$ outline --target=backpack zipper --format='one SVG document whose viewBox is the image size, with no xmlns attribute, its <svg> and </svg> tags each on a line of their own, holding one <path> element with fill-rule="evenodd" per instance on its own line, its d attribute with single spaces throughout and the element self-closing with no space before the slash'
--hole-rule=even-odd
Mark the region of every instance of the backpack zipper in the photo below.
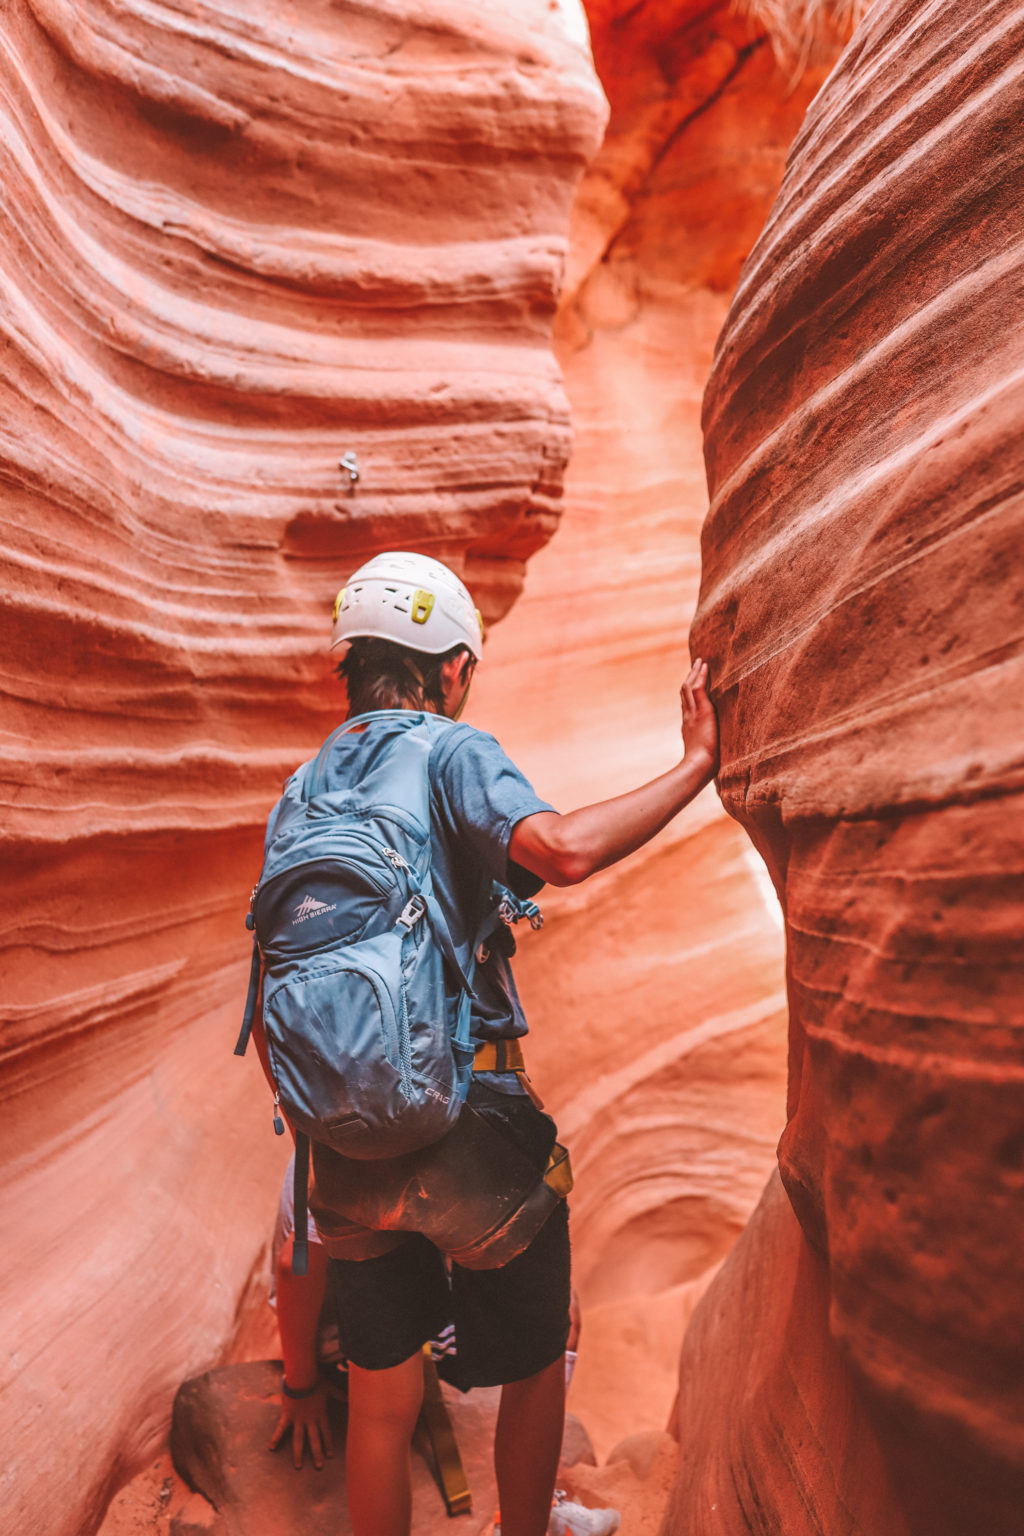
<svg viewBox="0 0 1024 1536">
<path fill-rule="evenodd" d="M 407 1003 L 404 985 L 399 981 L 399 999 L 400 1009 L 398 1046 L 400 1067 L 404 1092 L 407 1099 L 411 1098 L 412 1083 L 411 1078 L 411 1043 L 409 1037 L 409 1027 Z"/>
<path fill-rule="evenodd" d="M 256 902 L 258 895 L 282 875 L 300 870 L 310 865 L 320 865 L 330 862 L 355 871 L 366 880 L 368 884 L 374 888 L 380 897 L 387 898 L 391 896 L 393 888 L 384 882 L 375 872 L 371 866 L 358 863 L 355 859 L 341 855 L 328 854 L 311 859 L 288 865 L 253 888 L 250 904 L 250 915 L 255 921 L 256 909 Z"/>
<path fill-rule="evenodd" d="M 403 976 L 399 983 L 399 1053 L 404 1092 L 408 1099 L 412 1095 L 411 1045 L 407 999 Z M 416 892 L 407 902 L 395 925 L 402 929 L 401 945 L 404 951 L 405 941 L 413 936 L 415 925 L 426 917 L 426 904 L 421 893 Z M 393 849 L 384 851 L 401 861 L 401 867 L 410 868 Z"/>
</svg>

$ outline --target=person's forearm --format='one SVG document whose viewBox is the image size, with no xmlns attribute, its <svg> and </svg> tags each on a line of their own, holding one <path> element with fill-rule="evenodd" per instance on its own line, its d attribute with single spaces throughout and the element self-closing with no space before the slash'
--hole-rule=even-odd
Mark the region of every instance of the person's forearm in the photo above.
<svg viewBox="0 0 1024 1536">
<path fill-rule="evenodd" d="M 714 759 L 705 752 L 688 753 L 678 765 L 655 780 L 615 798 L 561 815 L 547 811 L 527 818 L 514 829 L 509 848 L 510 858 L 553 885 L 571 885 L 622 859 L 648 842 L 709 783 L 714 773 Z"/>
<path fill-rule="evenodd" d="M 276 1268 L 277 1313 L 285 1379 L 294 1390 L 301 1391 L 314 1384 L 318 1377 L 317 1346 L 318 1325 L 326 1287 L 327 1259 L 321 1244 L 311 1242 L 309 1246 L 309 1270 L 306 1276 L 295 1276 L 290 1268 L 293 1241 L 290 1237 L 281 1248 Z"/>
</svg>

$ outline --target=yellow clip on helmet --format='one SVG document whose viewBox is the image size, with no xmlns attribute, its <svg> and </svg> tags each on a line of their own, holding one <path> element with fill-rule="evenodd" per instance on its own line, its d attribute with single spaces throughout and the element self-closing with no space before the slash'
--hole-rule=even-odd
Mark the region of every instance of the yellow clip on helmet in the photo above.
<svg viewBox="0 0 1024 1536">
<path fill-rule="evenodd" d="M 360 637 L 382 638 L 434 656 L 463 643 L 479 662 L 482 655 L 483 623 L 463 582 L 443 563 L 420 553 L 391 551 L 377 556 L 359 568 L 350 578 L 335 600 L 331 649 Z"/>
</svg>

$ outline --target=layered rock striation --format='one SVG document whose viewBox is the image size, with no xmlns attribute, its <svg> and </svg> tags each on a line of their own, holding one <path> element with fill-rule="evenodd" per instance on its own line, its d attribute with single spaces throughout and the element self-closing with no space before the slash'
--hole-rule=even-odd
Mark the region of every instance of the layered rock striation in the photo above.
<svg viewBox="0 0 1024 1536">
<path fill-rule="evenodd" d="M 791 1090 L 776 1183 L 697 1315 L 682 1356 L 678 1426 L 685 1456 L 668 1529 L 690 1535 L 837 1530 L 883 1536 L 1017 1531 L 1024 1484 L 1024 1334 L 1021 1327 L 1023 989 L 1019 954 L 1024 626 L 1019 579 L 1024 388 L 1019 339 L 1024 228 L 1017 135 L 1024 70 L 1024 17 L 1010 0 L 956 6 L 893 0 L 875 6 L 808 114 L 766 229 L 746 265 L 719 344 L 704 408 L 711 509 L 703 534 L 704 573 L 693 645 L 712 660 L 723 730 L 722 798 L 767 859 L 787 918 Z"/>
<path fill-rule="evenodd" d="M 330 599 L 346 569 L 386 544 L 430 548 L 464 571 L 492 621 L 515 599 L 525 560 L 554 530 L 569 442 L 568 408 L 549 343 L 574 182 L 599 139 L 605 111 L 576 5 L 533 0 L 514 9 L 476 1 L 274 4 L 12 0 L 0 23 L 0 333 L 0 469 L 4 490 L 3 800 L 5 1225 L 16 1238 L 5 1266 L 3 1527 L 60 1533 L 90 1530 L 107 1493 L 163 1435 L 175 1386 L 226 1348 L 269 1225 L 278 1156 L 255 1066 L 230 1059 L 245 966 L 241 919 L 259 858 L 261 826 L 282 779 L 334 723 L 341 702 L 323 652 Z M 338 465 L 355 453 L 358 481 Z"/>
</svg>

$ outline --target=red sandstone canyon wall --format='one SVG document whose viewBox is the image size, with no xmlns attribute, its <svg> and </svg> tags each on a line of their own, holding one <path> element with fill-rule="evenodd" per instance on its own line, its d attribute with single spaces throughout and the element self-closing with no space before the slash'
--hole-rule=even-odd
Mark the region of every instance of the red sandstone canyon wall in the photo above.
<svg viewBox="0 0 1024 1536">
<path fill-rule="evenodd" d="M 524 595 L 490 637 L 471 701 L 471 718 L 495 732 L 549 798 L 564 809 L 632 787 L 672 764 L 680 751 L 678 689 L 688 662 L 688 626 L 698 597 L 700 528 L 708 508 L 700 420 L 702 394 L 732 290 L 782 180 L 786 151 L 826 70 L 811 64 L 793 88 L 794 59 L 778 61 L 764 23 L 738 16 L 729 4 L 636 4 L 588 4 L 595 61 L 612 110 L 603 145 L 582 180 L 573 210 L 568 281 L 555 329 L 575 433 L 560 532 L 530 563 Z M 749 841 L 708 792 L 645 853 L 571 893 L 545 892 L 547 927 L 521 943 L 517 972 L 531 1021 L 529 1065 L 571 1144 L 578 1177 L 573 1202 L 575 1275 L 583 1307 L 584 1334 L 571 1400 L 603 1456 L 631 1431 L 665 1426 L 676 1393 L 679 1345 L 691 1307 L 748 1219 L 772 1166 L 785 1115 L 786 1027 L 781 927 L 774 895 Z"/>
<path fill-rule="evenodd" d="M 666 1531 L 695 1536 L 845 1531 L 870 1536 L 1009 1536 L 1020 1529 L 1024 1481 L 1022 998 L 1019 940 L 1024 631 L 1019 574 L 1022 503 L 1022 211 L 1019 133 L 1024 69 L 1024 12 L 1009 0 L 879 0 L 808 114 L 767 227 L 746 265 L 719 344 L 704 407 L 710 495 L 695 646 L 712 659 L 723 728 L 722 799 L 766 856 L 786 914 L 791 1086 L 778 1178 L 696 1315 L 682 1354 L 678 1424 L 683 1462 Z"/>
<path fill-rule="evenodd" d="M 428 546 L 464 570 L 491 621 L 513 602 L 527 558 L 554 530 L 569 442 L 568 408 L 549 342 L 575 180 L 598 143 L 605 111 L 575 4 L 424 0 L 413 9 L 389 2 L 115 4 L 105 0 L 11 0 L 0 20 L 0 327 L 3 339 L 0 420 L 4 558 L 3 731 L 5 1264 L 2 1283 L 4 1440 L 0 1521 L 5 1530 L 77 1534 L 92 1528 L 107 1494 L 164 1435 L 174 1388 L 226 1348 L 262 1258 L 280 1156 L 255 1064 L 230 1057 L 245 972 L 243 913 L 266 812 L 284 776 L 336 719 L 338 700 L 323 651 L 330 600 L 345 570 L 381 544 Z M 351 496 L 338 459 L 356 452 L 361 476 Z"/>
</svg>

